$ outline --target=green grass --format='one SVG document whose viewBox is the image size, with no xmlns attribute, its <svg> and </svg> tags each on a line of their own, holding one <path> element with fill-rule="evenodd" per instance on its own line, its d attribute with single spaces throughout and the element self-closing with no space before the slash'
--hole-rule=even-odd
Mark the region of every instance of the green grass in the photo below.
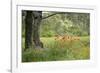
<svg viewBox="0 0 100 73">
<path fill-rule="evenodd" d="M 80 40 L 65 41 L 65 42 L 55 40 L 54 37 L 48 37 L 50 38 L 42 37 L 41 40 L 42 41 L 44 45 L 44 49 L 38 49 L 30 48 L 30 49 L 26 51 L 22 51 L 22 61 L 25 62 L 30 62 L 45 61 L 51 61 L 66 60 L 82 60 L 89 59 L 90 57 L 90 45 L 89 38 L 88 36 L 86 37 L 80 37 Z M 23 41 L 22 47 L 24 48 L 24 38 Z"/>
</svg>

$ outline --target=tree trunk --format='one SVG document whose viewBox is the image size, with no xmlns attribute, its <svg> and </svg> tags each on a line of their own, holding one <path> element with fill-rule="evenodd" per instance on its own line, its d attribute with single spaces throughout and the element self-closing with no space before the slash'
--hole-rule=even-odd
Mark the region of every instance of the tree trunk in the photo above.
<svg viewBox="0 0 100 73">
<path fill-rule="evenodd" d="M 26 11 L 25 25 L 25 50 L 33 46 L 33 44 L 35 48 L 43 48 L 43 44 L 40 40 L 40 32 L 39 32 L 41 20 L 42 20 L 42 11 Z"/>
<path fill-rule="evenodd" d="M 33 11 L 33 17 L 34 21 L 33 22 L 33 27 L 32 25 L 33 29 L 33 33 L 32 31 L 33 35 L 32 38 L 33 39 L 35 48 L 43 48 L 43 44 L 40 40 L 40 31 L 39 31 L 42 18 L 42 11 Z"/>
<path fill-rule="evenodd" d="M 30 47 L 32 44 L 32 26 L 33 20 L 32 15 L 32 11 L 26 11 L 25 26 L 25 50 L 29 48 L 30 48 Z"/>
</svg>

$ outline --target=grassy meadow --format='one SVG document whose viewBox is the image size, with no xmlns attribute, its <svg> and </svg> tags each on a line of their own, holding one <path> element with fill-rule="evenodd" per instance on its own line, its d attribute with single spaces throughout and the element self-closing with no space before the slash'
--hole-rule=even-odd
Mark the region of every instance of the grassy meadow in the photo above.
<svg viewBox="0 0 100 73">
<path fill-rule="evenodd" d="M 23 56 L 22 61 L 25 62 L 30 62 L 45 61 L 50 61 L 65 60 L 82 60 L 89 59 L 90 57 L 90 52 L 89 43 L 90 45 L 89 41 L 89 37 L 87 36 L 83 37 L 79 37 L 81 38 L 79 40 L 75 40 L 67 41 L 69 40 L 63 41 L 59 40 L 55 40 L 55 37 L 41 37 L 41 41 L 42 41 L 44 45 L 44 49 L 32 49 L 32 48 L 24 52 L 24 50 L 22 54 Z M 23 41 L 24 43 L 24 38 Z M 24 49 L 24 44 L 23 47 Z"/>
</svg>

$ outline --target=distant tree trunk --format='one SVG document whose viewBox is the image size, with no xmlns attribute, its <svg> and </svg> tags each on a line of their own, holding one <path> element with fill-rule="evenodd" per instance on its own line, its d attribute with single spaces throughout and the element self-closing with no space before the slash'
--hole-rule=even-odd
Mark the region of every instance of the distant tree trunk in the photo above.
<svg viewBox="0 0 100 73">
<path fill-rule="evenodd" d="M 40 40 L 40 33 L 39 29 L 40 31 L 40 26 L 42 18 L 42 11 L 33 11 L 33 20 L 34 18 L 33 22 L 33 26 L 32 24 L 33 30 L 32 32 L 33 34 L 32 38 L 34 42 L 35 48 L 43 48 L 43 44 Z"/>
<path fill-rule="evenodd" d="M 32 26 L 33 20 L 32 15 L 32 11 L 26 11 L 25 24 L 25 50 L 29 48 L 30 48 L 30 47 L 32 44 Z"/>
</svg>

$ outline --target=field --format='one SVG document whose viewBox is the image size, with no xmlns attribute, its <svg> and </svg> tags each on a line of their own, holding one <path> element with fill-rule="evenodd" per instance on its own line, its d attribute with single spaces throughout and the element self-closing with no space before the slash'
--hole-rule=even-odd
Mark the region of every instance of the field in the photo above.
<svg viewBox="0 0 100 73">
<path fill-rule="evenodd" d="M 81 36 L 83 37 L 79 37 L 79 39 L 73 40 L 64 40 L 66 41 L 61 40 L 57 39 L 59 40 L 55 40 L 55 37 L 41 37 L 41 41 L 43 42 L 44 46 L 44 48 L 42 49 L 37 49 L 31 48 L 26 51 L 23 51 L 22 49 L 22 56 L 23 56 L 22 58 L 22 62 L 31 62 L 46 61 L 54 61 L 69 60 L 85 60 L 90 58 L 90 40 L 89 36 Z M 24 50 L 24 40 L 25 40 L 23 37 L 22 43 L 23 47 L 22 47 Z"/>
<path fill-rule="evenodd" d="M 90 59 L 90 13 L 70 12 L 65 12 L 47 11 L 32 11 L 22 10 L 22 56 L 22 62 L 30 62 L 53 61 L 62 61 L 67 60 L 65 61 L 80 60 L 86 60 Z"/>
</svg>

